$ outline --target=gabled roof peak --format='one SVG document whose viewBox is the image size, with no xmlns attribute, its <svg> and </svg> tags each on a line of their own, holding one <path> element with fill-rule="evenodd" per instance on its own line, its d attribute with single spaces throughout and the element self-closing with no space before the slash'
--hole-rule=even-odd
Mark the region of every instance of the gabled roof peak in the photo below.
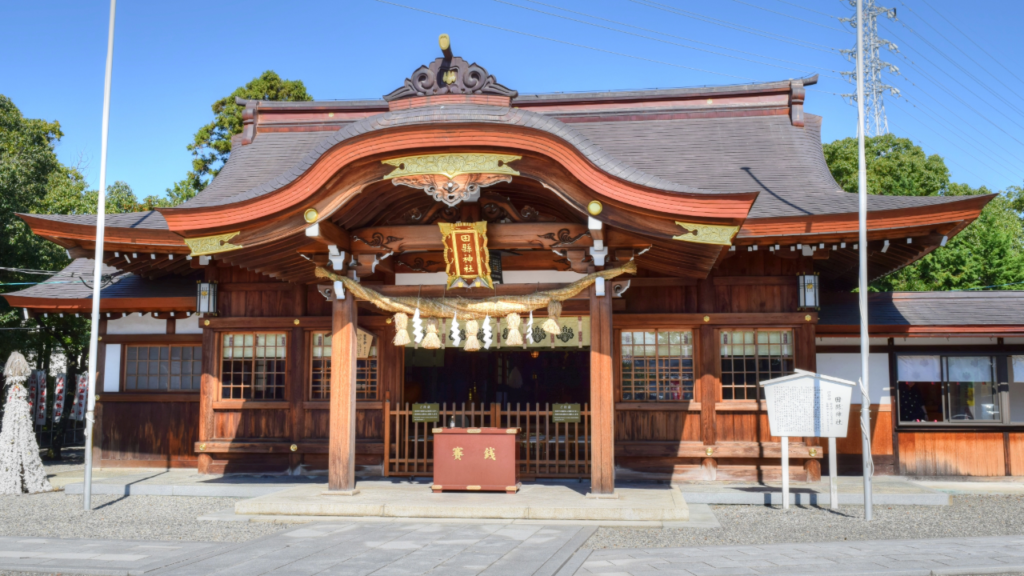
<svg viewBox="0 0 1024 576">
<path fill-rule="evenodd" d="M 468 62 L 461 58 L 453 55 L 448 34 L 440 34 L 439 43 L 443 55 L 428 65 L 419 67 L 410 77 L 405 80 L 404 85 L 384 97 L 387 102 L 405 98 L 444 95 L 448 94 L 461 95 L 485 95 L 502 96 L 512 99 L 519 93 L 502 85 L 480 65 Z"/>
</svg>

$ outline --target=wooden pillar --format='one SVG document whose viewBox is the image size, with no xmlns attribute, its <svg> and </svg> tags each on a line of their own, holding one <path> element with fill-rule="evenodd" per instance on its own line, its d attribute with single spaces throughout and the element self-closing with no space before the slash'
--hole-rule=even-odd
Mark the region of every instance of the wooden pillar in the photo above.
<svg viewBox="0 0 1024 576">
<path fill-rule="evenodd" d="M 217 335 L 210 327 L 204 327 L 202 343 L 202 371 L 200 395 L 199 436 L 200 445 L 213 439 L 215 425 L 212 405 L 218 394 L 218 382 L 215 372 L 217 364 Z M 213 462 L 212 455 L 200 451 L 198 455 L 198 473 L 203 474 L 212 473 L 211 469 Z M 203 324 L 204 320 L 199 318 L 199 324 Z"/>
<path fill-rule="evenodd" d="M 291 331 L 289 348 L 288 383 L 289 423 L 290 435 L 293 445 L 300 446 L 303 439 L 304 417 L 303 403 L 306 398 L 307 379 L 305 370 L 308 364 L 308 355 L 306 349 L 306 334 L 304 328 L 300 325 L 295 325 Z M 307 287 L 302 284 L 292 286 L 293 312 L 297 320 L 305 315 L 307 300 Z M 302 452 L 292 451 L 289 458 L 289 472 L 295 471 L 302 462 Z"/>
<path fill-rule="evenodd" d="M 795 351 L 794 359 L 796 368 L 816 373 L 816 350 L 815 325 L 809 323 L 794 329 Z M 803 463 L 807 481 L 816 482 L 821 480 L 821 459 L 808 459 Z M 810 446 L 821 446 L 821 438 L 806 438 L 806 443 Z"/>
<path fill-rule="evenodd" d="M 717 458 L 712 456 L 717 442 L 717 431 L 716 408 L 720 387 L 721 364 L 719 359 L 718 332 L 711 324 L 700 325 L 697 336 L 697 350 L 701 409 L 700 417 L 701 442 L 712 450 L 712 455 L 708 455 L 705 448 L 705 456 L 701 461 L 702 480 L 717 480 Z M 698 310 L 711 315 L 715 310 L 715 291 L 713 281 L 710 277 L 698 282 Z"/>
<path fill-rule="evenodd" d="M 590 393 L 591 427 L 591 490 L 590 497 L 615 497 L 614 462 L 614 388 L 612 305 L 610 283 L 604 296 L 597 296 L 595 286 L 590 287 L 591 340 Z"/>
<path fill-rule="evenodd" d="M 355 479 L 356 364 L 357 310 L 354 295 L 347 292 L 344 299 L 335 296 L 333 303 L 332 330 L 329 449 L 329 491 L 336 494 L 349 495 L 356 494 Z"/>
<path fill-rule="evenodd" d="M 714 327 L 709 325 L 702 325 L 699 330 L 698 343 L 699 348 L 700 390 L 701 414 L 700 412 L 701 438 L 704 446 L 714 447 L 717 442 L 716 406 L 720 385 L 720 364 L 718 354 L 718 334 Z M 701 463 L 702 479 L 707 480 L 716 480 L 717 474 L 717 459 L 710 454 L 706 454 Z"/>
<path fill-rule="evenodd" d="M 103 410 L 100 398 L 106 394 L 100 394 L 103 390 L 103 381 L 105 377 L 106 344 L 102 340 L 106 336 L 108 322 L 106 318 L 100 318 L 98 332 L 99 339 L 97 349 L 97 374 L 95 378 L 95 383 L 97 399 L 93 416 L 94 420 L 93 433 L 93 461 L 95 467 L 102 467 L 103 440 L 102 425 Z"/>
</svg>

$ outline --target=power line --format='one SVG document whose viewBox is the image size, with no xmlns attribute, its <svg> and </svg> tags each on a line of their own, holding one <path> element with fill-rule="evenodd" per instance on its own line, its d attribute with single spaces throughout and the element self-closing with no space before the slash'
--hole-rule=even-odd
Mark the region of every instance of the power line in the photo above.
<svg viewBox="0 0 1024 576">
<path fill-rule="evenodd" d="M 611 27 L 536 9 L 503 0 L 492 0 L 498 3 L 582 24 L 616 32 L 675 46 L 736 59 L 761 65 L 770 66 L 786 70 L 805 73 L 806 69 L 799 69 L 768 63 L 696 47 L 686 45 Z M 606 19 L 575 11 L 566 10 L 566 11 L 600 20 L 611 21 Z M 814 66 L 804 65 L 808 68 L 826 69 Z M 533 2 L 541 5 L 550 6 L 539 2 Z M 551 6 L 557 9 L 562 9 L 557 6 Z M 651 31 L 656 34 L 660 32 Z"/>
<path fill-rule="evenodd" d="M 828 53 L 838 52 L 835 48 L 753 28 L 717 19 L 658 3 L 651 0 L 629 0 L 633 3 L 704 22 L 774 40 Z"/>
<path fill-rule="evenodd" d="M 942 84 L 933 78 L 913 61 L 901 55 L 906 60 L 934 84 L 965 106 L 977 114 L 986 121 L 1011 138 L 1019 144 L 1024 145 L 1024 142 L 1018 139 L 1008 132 L 1001 126 L 993 121 L 987 116 L 982 114 L 966 101 L 952 92 Z M 911 46 L 911 48 L 932 65 L 938 67 L 935 63 L 930 60 L 922 53 Z M 959 85 L 970 92 L 978 93 L 969 89 L 955 78 L 950 76 Z M 902 41 L 899 36 L 890 31 L 891 34 L 898 40 Z M 1012 123 L 1014 121 L 1007 117 Z M 998 110 L 996 106 L 992 108 Z M 1005 117 L 1007 115 L 1000 113 Z"/>
<path fill-rule="evenodd" d="M 1003 150 L 990 148 L 987 135 L 978 128 L 973 122 L 969 122 L 954 110 L 945 105 L 944 103 L 933 96 L 929 91 L 922 88 L 902 73 L 898 76 L 926 95 L 950 114 L 975 131 L 985 140 L 980 141 L 970 136 L 963 130 L 951 122 L 945 125 L 956 130 L 966 138 L 971 140 L 980 148 L 984 148 L 986 152 L 994 156 L 1000 155 Z M 923 111 L 926 110 L 938 116 L 942 115 L 930 107 L 920 100 L 916 103 L 907 98 L 905 94 L 900 95 L 909 104 Z M 1021 160 L 1019 158 L 1011 156 L 1004 156 L 1000 159 L 1006 163 L 1011 165 Z M 941 119 L 930 116 L 936 123 L 943 124 Z"/>
<path fill-rule="evenodd" d="M 731 0 L 734 2 L 748 6 L 771 13 L 779 15 L 799 21 L 807 23 L 834 31 L 842 31 L 848 33 L 853 33 L 849 30 L 829 26 L 797 17 L 777 11 L 766 8 L 740 0 Z"/>
<path fill-rule="evenodd" d="M 677 39 L 713 47 L 738 53 L 781 62 L 838 73 L 838 71 L 827 68 L 807 64 L 800 62 L 778 58 L 750 52 L 680 36 L 638 26 L 627 24 L 613 20 L 596 16 L 590 14 L 569 9 L 535 0 L 526 0 L 527 2 L 602 21 L 618 24 L 623 26 Z"/>
<path fill-rule="evenodd" d="M 744 80 L 755 81 L 755 79 L 706 70 L 658 60 L 643 57 L 561 40 L 475 21 L 396 3 L 385 0 L 373 0 L 377 2 L 432 15 L 494 29 L 561 44 L 643 61 L 671 66 L 694 71 Z"/>
<path fill-rule="evenodd" d="M 999 65 L 1011 75 L 1023 84 L 1024 81 L 1011 70 L 1004 65 L 981 46 L 974 41 L 970 36 L 962 31 L 952 22 L 934 8 L 925 0 L 920 0 L 948 23 L 962 35 Z M 908 7 L 907 8 L 913 12 L 914 11 Z"/>
<path fill-rule="evenodd" d="M 943 160 L 952 163 L 975 176 L 980 180 L 984 181 L 986 179 L 973 171 L 949 157 L 943 157 Z M 845 98 L 845 96 L 837 93 L 813 88 L 808 88 L 807 90 L 836 96 L 841 98 Z M 954 143 L 950 143 L 976 160 L 990 168 L 992 167 L 982 161 Z M 914 141 L 923 147 L 927 145 L 926 142 L 915 136 Z M 904 111 L 907 115 L 921 123 L 927 125 L 902 108 L 898 106 L 897 107 Z M 1005 177 L 1007 174 L 1001 174 Z"/>
<path fill-rule="evenodd" d="M 976 156 L 945 136 L 940 132 L 931 127 L 929 123 L 923 122 L 919 119 L 915 118 L 909 111 L 902 108 L 895 100 L 892 104 L 897 108 L 904 111 L 909 117 L 913 118 L 930 130 L 936 133 L 941 138 L 945 140 L 958 149 L 978 162 L 994 172 L 1000 173 L 1003 177 L 1012 178 L 1006 174 L 1001 172 L 996 168 Z"/>
<path fill-rule="evenodd" d="M 926 25 L 934 31 L 979 68 L 984 71 L 1010 92 L 1021 98 L 1017 91 L 1012 89 L 1003 82 L 1000 77 L 994 74 L 968 54 L 955 43 L 943 34 L 915 11 L 908 6 L 901 0 L 900 1 L 909 11 L 915 15 Z M 935 9 L 929 6 L 934 12 Z M 909 25 L 905 26 L 910 29 Z"/>
<path fill-rule="evenodd" d="M 776 0 L 776 1 L 817 14 L 826 16 L 827 17 L 839 20 L 840 18 L 836 16 L 823 12 L 805 7 L 801 5 L 791 2 L 784 0 Z"/>
<path fill-rule="evenodd" d="M 904 22 L 900 22 L 901 25 L 924 42 L 941 56 L 974 81 L 980 84 L 985 84 L 969 71 L 940 50 L 933 44 L 923 36 Z M 992 94 L 1001 101 L 1019 114 L 1024 115 L 1024 112 L 1012 104 L 996 91 L 992 91 Z"/>
</svg>

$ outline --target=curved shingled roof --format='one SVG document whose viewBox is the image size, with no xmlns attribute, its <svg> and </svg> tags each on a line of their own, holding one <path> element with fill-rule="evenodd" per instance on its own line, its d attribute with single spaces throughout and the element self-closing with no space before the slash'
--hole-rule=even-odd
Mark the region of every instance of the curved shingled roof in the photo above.
<svg viewBox="0 0 1024 576">
<path fill-rule="evenodd" d="M 229 176 L 227 170 L 236 159 L 234 153 L 224 170 L 204 192 L 179 207 L 197 208 L 236 203 L 268 194 L 289 184 L 311 168 L 316 161 L 336 144 L 372 132 L 407 126 L 449 124 L 495 124 L 528 128 L 546 132 L 567 142 L 603 171 L 634 184 L 668 191 L 693 194 L 718 194 L 722 192 L 677 183 L 646 172 L 622 161 L 607 152 L 570 125 L 545 115 L 509 107 L 462 104 L 425 107 L 386 112 L 357 121 L 325 136 L 321 133 L 304 133 L 320 135 L 320 140 L 314 143 L 291 134 L 266 133 L 255 138 L 252 144 L 242 148 L 238 164 L 247 166 Z M 297 160 L 302 148 L 306 152 Z M 262 139 L 263 147 L 256 148 Z M 282 173 L 281 168 L 289 164 Z M 287 134 L 289 139 L 281 138 Z"/>
</svg>

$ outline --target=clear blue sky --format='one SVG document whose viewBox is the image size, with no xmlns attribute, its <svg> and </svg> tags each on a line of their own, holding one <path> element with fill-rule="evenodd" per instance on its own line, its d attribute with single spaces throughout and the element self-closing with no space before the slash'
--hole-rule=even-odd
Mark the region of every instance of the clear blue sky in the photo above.
<svg viewBox="0 0 1024 576">
<path fill-rule="evenodd" d="M 527 0 L 394 0 L 397 4 L 464 19 L 457 20 L 371 0 L 273 2 L 252 0 L 150 2 L 121 0 L 117 14 L 108 179 L 128 181 L 139 197 L 160 194 L 188 170 L 191 158 L 186 148 L 196 130 L 212 119 L 211 103 L 269 68 L 289 79 L 301 79 L 316 99 L 377 98 L 399 86 L 411 71 L 438 56 L 437 35 L 450 33 L 456 54 L 485 66 L 502 83 L 522 93 L 676 87 L 769 81 L 821 73 L 821 82 L 808 92 L 807 110 L 825 117 L 823 141 L 855 135 L 855 109 L 836 95 L 854 90 L 838 73 L 853 66 L 832 49 L 852 48 L 856 37 L 834 18 L 852 15 L 852 7 L 838 0 L 661 0 L 661 5 L 716 19 L 724 25 L 652 8 L 653 0 L 542 0 L 545 5 Z M 886 99 L 891 130 L 946 158 L 955 181 L 1001 189 L 1024 180 L 1024 43 L 1020 39 L 1024 3 L 1007 1 L 895 0 L 880 5 L 897 8 L 900 22 L 883 24 L 882 34 L 899 45 L 902 55 L 883 54 L 907 77 L 887 76 L 908 99 Z M 0 12 L 0 89 L 29 117 L 59 120 L 66 135 L 57 148 L 62 162 L 82 165 L 92 187 L 98 184 L 102 90 L 109 3 L 103 0 L 7 2 Z M 516 5 L 634 33 L 630 35 L 521 8 Z M 765 37 L 770 32 L 797 44 Z M 734 57 L 685 48 L 691 46 Z"/>
</svg>

